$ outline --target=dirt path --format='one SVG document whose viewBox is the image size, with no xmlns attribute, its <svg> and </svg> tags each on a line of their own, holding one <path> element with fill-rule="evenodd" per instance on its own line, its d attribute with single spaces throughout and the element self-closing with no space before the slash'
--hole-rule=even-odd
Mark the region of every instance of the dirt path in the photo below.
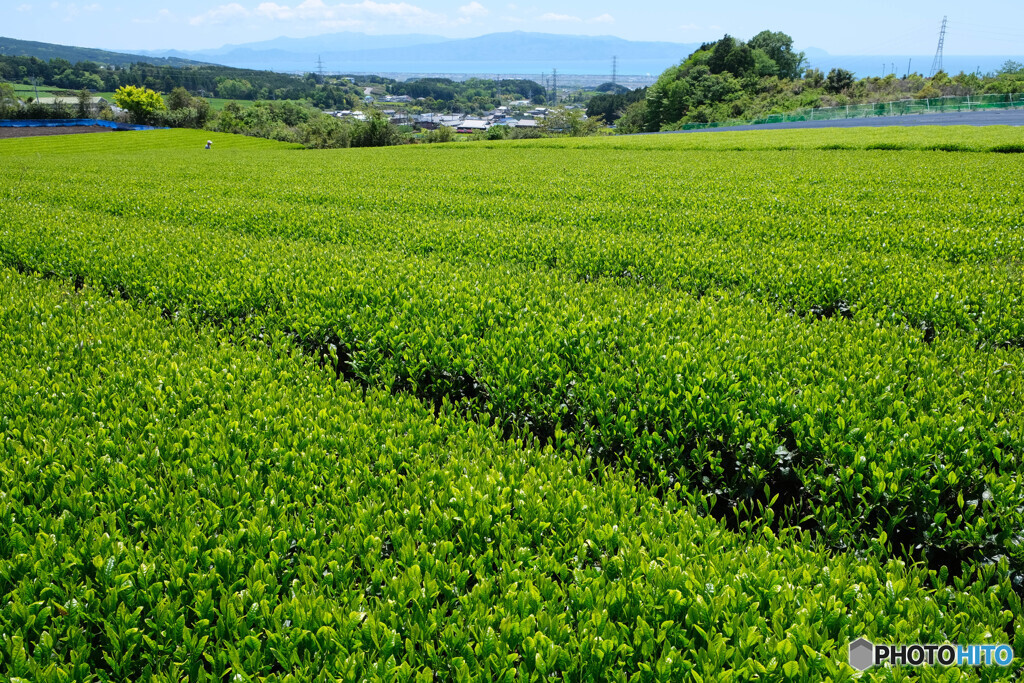
<svg viewBox="0 0 1024 683">
<path fill-rule="evenodd" d="M 41 126 L 39 127 L 0 127 L 0 139 L 50 135 L 80 134 L 87 133 L 114 132 L 113 129 L 101 126 L 65 126 L 45 127 Z"/>
</svg>

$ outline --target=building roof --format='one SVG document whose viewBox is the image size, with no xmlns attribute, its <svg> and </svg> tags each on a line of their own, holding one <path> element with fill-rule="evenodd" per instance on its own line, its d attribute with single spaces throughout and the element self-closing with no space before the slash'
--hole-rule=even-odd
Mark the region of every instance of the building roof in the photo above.
<svg viewBox="0 0 1024 683">
<path fill-rule="evenodd" d="M 67 104 L 77 104 L 78 100 L 77 96 L 53 96 L 48 95 L 44 96 L 41 96 L 34 101 L 44 104 L 54 104 L 57 102 L 61 102 Z M 108 102 L 105 98 L 93 96 L 89 98 L 90 105 L 105 104 Z"/>
<path fill-rule="evenodd" d="M 416 120 L 422 122 L 428 122 L 448 124 L 456 123 L 461 121 L 462 117 L 458 115 L 445 115 L 433 113 L 425 113 L 416 116 Z"/>
</svg>

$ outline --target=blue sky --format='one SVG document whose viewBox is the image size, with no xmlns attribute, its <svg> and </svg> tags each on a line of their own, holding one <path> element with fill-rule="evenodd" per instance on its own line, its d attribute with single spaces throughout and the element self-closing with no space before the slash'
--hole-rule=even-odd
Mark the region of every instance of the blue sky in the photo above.
<svg viewBox="0 0 1024 683">
<path fill-rule="evenodd" d="M 570 34 L 613 35 L 632 40 L 696 42 L 718 38 L 725 32 L 745 39 L 763 29 L 781 30 L 793 36 L 798 48 L 816 47 L 834 54 L 933 54 L 943 14 L 950 15 L 945 54 L 979 54 L 1018 55 L 1024 53 L 1024 2 L 1005 0 L 977 0 L 971 3 L 946 4 L 913 0 L 900 2 L 870 0 L 854 3 L 791 2 L 769 3 L 740 0 L 718 3 L 671 2 L 663 0 L 633 4 L 607 0 L 555 0 L 549 2 L 478 0 L 351 0 L 343 3 L 332 0 L 186 0 L 147 2 L 105 0 L 66 2 L 58 0 L 0 0 L 0 36 L 110 49 L 203 49 L 286 36 L 300 37 L 345 31 L 357 31 L 374 34 L 425 33 L 454 37 L 470 37 L 492 32 L 516 30 Z"/>
</svg>

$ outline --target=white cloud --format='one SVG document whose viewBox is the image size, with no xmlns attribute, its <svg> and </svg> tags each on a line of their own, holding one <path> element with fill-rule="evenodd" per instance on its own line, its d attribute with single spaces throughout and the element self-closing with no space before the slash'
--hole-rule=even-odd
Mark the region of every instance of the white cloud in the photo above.
<svg viewBox="0 0 1024 683">
<path fill-rule="evenodd" d="M 587 20 L 591 23 L 614 23 L 615 19 L 609 14 L 606 13 L 593 18 Z"/>
<path fill-rule="evenodd" d="M 262 2 L 250 9 L 236 2 L 222 5 L 190 19 L 191 25 L 218 24 L 245 19 L 275 22 L 304 22 L 327 28 L 364 27 L 373 30 L 375 22 L 401 23 L 413 26 L 428 25 L 456 25 L 468 23 L 474 18 L 488 15 L 489 11 L 481 4 L 475 0 L 459 8 L 459 18 L 452 22 L 445 16 L 404 1 L 394 2 L 377 2 L 373 0 L 364 0 L 360 2 L 329 4 L 323 0 L 304 0 L 297 5 L 279 4 L 273 1 Z"/>
<path fill-rule="evenodd" d="M 471 23 L 476 19 L 489 15 L 489 10 L 479 3 L 474 0 L 468 4 L 459 7 L 458 11 L 461 16 L 454 21 L 455 25 L 463 25 Z"/>
<path fill-rule="evenodd" d="M 692 24 L 684 24 L 679 26 L 678 29 L 683 30 L 696 30 L 700 28 L 698 25 L 694 24 L 690 23 Z"/>
<path fill-rule="evenodd" d="M 94 3 L 80 6 L 76 3 L 72 3 L 62 4 L 58 2 L 54 2 L 49 6 L 55 11 L 63 11 L 63 21 L 70 22 L 74 20 L 86 12 L 97 12 L 103 9 L 100 4 Z"/>
<path fill-rule="evenodd" d="M 518 9 L 518 5 L 517 5 L 513 3 L 509 3 L 507 6 L 508 9 L 514 11 Z"/>
<path fill-rule="evenodd" d="M 136 18 L 132 19 L 132 23 L 139 24 L 151 24 L 167 22 L 176 20 L 176 17 L 168 9 L 164 8 L 158 11 L 155 17 L 147 18 Z"/>
<path fill-rule="evenodd" d="M 440 17 L 420 7 L 404 2 L 379 3 L 372 0 L 364 0 L 360 3 L 329 5 L 320 0 L 306 0 L 297 6 L 279 5 L 273 2 L 264 2 L 257 6 L 252 14 L 274 20 L 310 20 L 324 22 L 350 22 L 365 18 L 382 18 L 409 21 L 420 20 L 434 22 L 438 21 Z"/>
<path fill-rule="evenodd" d="M 258 5 L 253 13 L 257 15 L 276 20 L 306 19 L 335 20 L 330 10 L 321 0 L 307 0 L 294 7 L 270 2 L 265 2 Z"/>
<path fill-rule="evenodd" d="M 189 23 L 193 25 L 210 24 L 220 24 L 234 19 L 243 18 L 250 16 L 249 10 L 237 3 L 229 3 L 231 4 L 222 5 L 197 16 L 191 18 Z"/>
<path fill-rule="evenodd" d="M 18 12 L 28 12 L 32 10 L 32 5 L 28 4 L 21 4 L 16 8 Z"/>
<path fill-rule="evenodd" d="M 474 0 L 474 1 L 466 5 L 459 7 L 459 13 L 466 17 L 481 17 L 486 16 L 490 13 L 484 6 Z"/>
<path fill-rule="evenodd" d="M 569 15 L 552 13 L 545 13 L 540 18 L 541 21 L 570 22 L 578 22 L 583 21 L 578 17 Z"/>
</svg>

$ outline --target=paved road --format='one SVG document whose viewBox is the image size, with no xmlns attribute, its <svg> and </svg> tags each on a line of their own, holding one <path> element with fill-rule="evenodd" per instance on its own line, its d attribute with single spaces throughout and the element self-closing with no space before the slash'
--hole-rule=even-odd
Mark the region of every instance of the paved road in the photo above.
<svg viewBox="0 0 1024 683">
<path fill-rule="evenodd" d="M 665 133 L 681 133 L 811 128 L 850 127 L 914 126 L 923 125 L 971 125 L 976 126 L 999 125 L 1024 126 L 1024 110 L 995 110 L 971 112 L 924 114 L 915 114 L 899 116 L 888 116 L 852 119 L 839 119 L 835 120 L 773 123 L 754 125 L 727 126 L 686 131 L 665 131 Z"/>
</svg>

